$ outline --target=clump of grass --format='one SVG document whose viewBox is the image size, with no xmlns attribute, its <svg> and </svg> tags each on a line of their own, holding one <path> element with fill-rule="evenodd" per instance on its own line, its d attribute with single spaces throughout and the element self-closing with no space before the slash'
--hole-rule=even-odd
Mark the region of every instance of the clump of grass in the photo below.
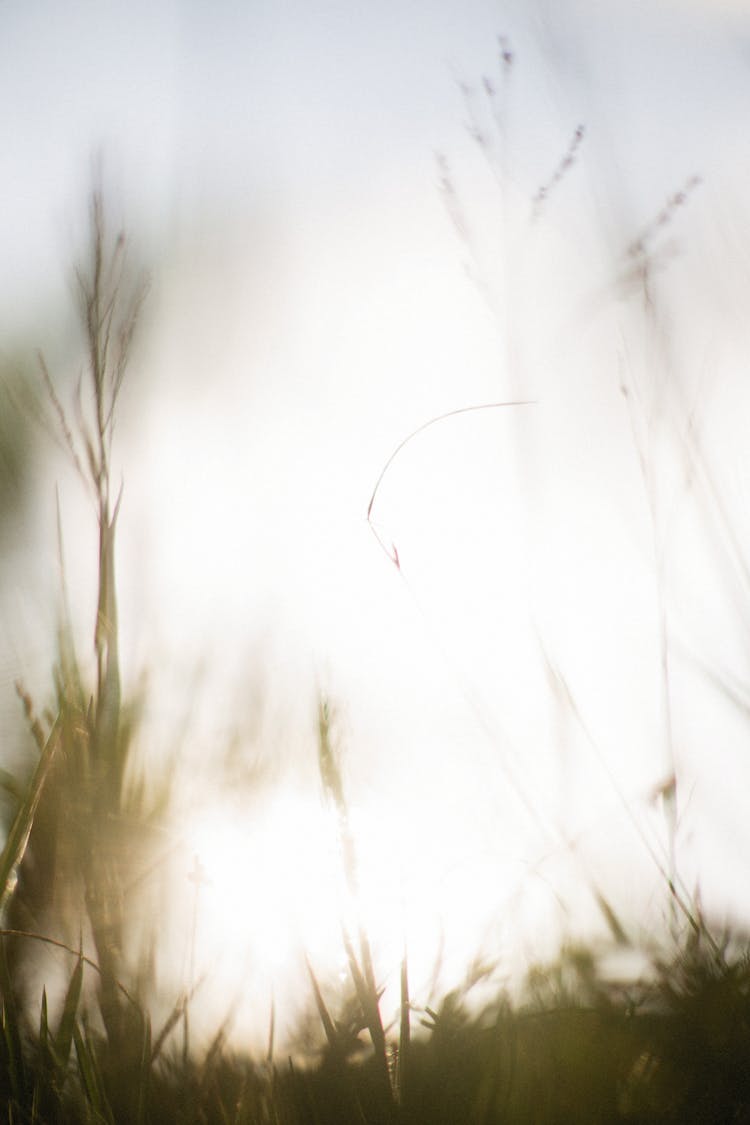
<svg viewBox="0 0 750 1125">
<path fill-rule="evenodd" d="M 22 684 L 17 687 L 37 757 L 25 795 L 19 803 L 0 866 L 0 906 L 4 928 L 1 951 L 9 966 L 2 992 L 6 1006 L 23 1005 L 18 982 L 39 951 L 30 936 L 44 935 L 64 948 L 78 941 L 78 966 L 96 964 L 97 1013 L 104 1029 L 109 1062 L 102 1073 L 104 1082 L 112 1060 L 142 1052 L 145 1017 L 125 988 L 129 915 L 136 910 L 129 888 L 147 836 L 162 813 L 166 793 L 152 793 L 148 799 L 132 773 L 138 701 L 122 699 L 115 558 L 117 523 L 123 487 L 114 488 L 111 453 L 117 406 L 146 289 L 144 280 L 128 281 L 124 234 L 109 240 L 101 191 L 94 191 L 91 201 L 91 238 L 88 264 L 76 273 L 78 303 L 86 348 L 86 367 L 74 391 L 72 411 L 66 407 L 43 357 L 39 357 L 49 427 L 55 432 L 93 506 L 97 531 L 97 593 L 93 642 L 94 679 L 90 686 L 79 662 L 64 592 L 52 705 L 40 713 Z M 69 1027 L 72 998 L 81 996 L 79 974 L 70 985 L 61 1026 Z M 92 1031 L 75 1041 L 80 1060 L 89 1056 Z M 93 1069 L 85 1077 L 90 1097 L 98 1087 Z M 93 957 L 83 955 L 83 931 L 90 935 Z M 63 533 L 58 500 L 58 531 L 61 562 L 63 557 Z"/>
</svg>

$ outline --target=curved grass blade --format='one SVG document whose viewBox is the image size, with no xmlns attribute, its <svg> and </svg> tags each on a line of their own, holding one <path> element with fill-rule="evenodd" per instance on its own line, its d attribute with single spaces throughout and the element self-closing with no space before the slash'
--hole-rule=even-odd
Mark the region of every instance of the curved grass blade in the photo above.
<svg viewBox="0 0 750 1125">
<path fill-rule="evenodd" d="M 378 476 L 368 503 L 366 517 L 369 527 L 378 543 L 386 555 L 399 571 L 401 567 L 398 552 L 394 544 L 388 546 L 376 529 L 372 516 L 373 507 L 379 490 L 384 478 L 392 465 L 407 444 L 427 429 L 441 422 L 464 414 L 501 408 L 537 405 L 536 400 L 513 400 L 509 401 L 483 403 L 457 408 L 431 418 L 420 425 L 398 443 L 385 462 Z"/>
</svg>

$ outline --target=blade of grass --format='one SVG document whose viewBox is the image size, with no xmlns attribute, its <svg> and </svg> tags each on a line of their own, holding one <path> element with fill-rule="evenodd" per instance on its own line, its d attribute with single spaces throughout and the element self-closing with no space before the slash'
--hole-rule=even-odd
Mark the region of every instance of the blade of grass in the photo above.
<svg viewBox="0 0 750 1125">
<path fill-rule="evenodd" d="M 84 960 L 80 954 L 67 989 L 63 1009 L 54 1039 L 55 1054 L 61 1067 L 65 1067 L 68 1061 L 73 1037 L 73 1031 L 77 1016 L 82 986 Z"/>
<path fill-rule="evenodd" d="M 400 1023 L 397 1072 L 396 1079 L 396 1091 L 399 1102 L 403 1106 L 408 1090 L 408 1078 L 410 1047 L 410 1006 L 407 950 L 405 945 L 402 958 L 400 972 Z"/>
<path fill-rule="evenodd" d="M 306 957 L 306 963 L 312 986 L 316 1007 L 322 1023 L 330 1049 L 337 1056 L 339 1052 L 339 1041 L 335 1026 L 324 1000 L 318 981 L 308 957 Z"/>
<path fill-rule="evenodd" d="M 20 937 L 43 943 L 65 951 L 77 957 L 101 976 L 103 971 L 96 961 L 89 957 L 80 953 L 80 951 L 61 941 L 39 933 L 11 928 L 0 928 L 0 937 Z M 140 1010 L 139 1002 L 120 981 L 115 981 L 116 985 L 120 993 L 136 1010 Z"/>
<path fill-rule="evenodd" d="M 43 1059 L 47 1056 L 49 1047 L 48 1006 L 47 1001 L 46 987 L 43 987 L 40 1014 L 39 1043 L 40 1051 Z"/>
<path fill-rule="evenodd" d="M 58 720 L 53 725 L 22 802 L 18 809 L 0 857 L 0 917 L 12 894 L 15 884 L 15 873 L 22 859 L 27 846 L 35 815 L 44 785 L 58 745 Z"/>
<path fill-rule="evenodd" d="M 98 1119 L 105 1122 L 109 1125 L 115 1125 L 113 1113 L 106 1097 L 103 1080 L 96 1055 L 96 1049 L 88 1029 L 84 1027 L 83 1033 L 77 1021 L 74 1025 L 73 1034 L 80 1075 L 87 1100 Z"/>
<path fill-rule="evenodd" d="M 463 414 L 487 410 L 519 406 L 536 405 L 536 400 L 516 400 L 472 405 L 455 409 L 431 418 L 417 427 L 398 443 L 382 467 L 375 484 L 368 504 L 366 516 L 369 527 L 382 550 L 400 572 L 401 567 L 397 550 L 393 543 L 388 547 L 376 529 L 372 517 L 372 512 L 376 497 L 385 476 L 396 459 L 405 447 L 420 434 L 437 423 Z"/>
<path fill-rule="evenodd" d="M 148 1109 L 152 1069 L 152 1059 L 153 1055 L 152 1048 L 151 1023 L 148 1014 L 144 1012 L 142 1016 L 142 1043 L 138 1075 L 138 1093 L 136 1125 L 142 1125 L 148 1118 Z"/>
<path fill-rule="evenodd" d="M 0 993 L 2 997 L 2 1030 L 7 1056 L 7 1064 L 11 1093 L 17 1102 L 22 1103 L 22 1093 L 25 1087 L 25 1070 L 22 1049 L 22 1041 L 20 1019 L 9 971 L 4 941 L 0 940 Z"/>
</svg>

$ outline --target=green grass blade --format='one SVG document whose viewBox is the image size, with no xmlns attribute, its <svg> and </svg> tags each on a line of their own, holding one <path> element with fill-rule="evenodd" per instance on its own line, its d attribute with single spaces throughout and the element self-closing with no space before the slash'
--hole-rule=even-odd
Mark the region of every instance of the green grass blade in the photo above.
<svg viewBox="0 0 750 1125">
<path fill-rule="evenodd" d="M 0 857 L 0 915 L 6 905 L 13 891 L 15 881 L 14 877 L 18 866 L 22 860 L 27 846 L 36 811 L 47 775 L 58 745 L 57 728 L 59 724 L 56 720 L 48 737 L 22 802 L 18 809 Z"/>
<path fill-rule="evenodd" d="M 324 1029 L 329 1046 L 334 1054 L 339 1054 L 339 1041 L 335 1026 L 324 1000 L 317 978 L 308 958 L 306 962 L 312 986 L 316 1007 Z"/>
<path fill-rule="evenodd" d="M 43 1057 L 46 1055 L 49 1043 L 48 1009 L 46 988 L 43 988 L 40 1017 L 39 1044 Z"/>
<path fill-rule="evenodd" d="M 72 1031 L 83 1089 L 96 1121 L 105 1122 L 109 1125 L 115 1125 L 113 1114 L 105 1093 L 103 1081 L 96 1056 L 95 1046 L 88 1032 L 84 1027 L 83 1033 L 77 1020 Z"/>
<path fill-rule="evenodd" d="M 409 1059 L 411 1032 L 410 1019 L 410 1006 L 407 950 L 405 946 L 402 958 L 400 973 L 400 1020 L 398 1058 L 396 1081 L 396 1090 L 399 1101 L 402 1105 L 405 1099 L 408 1082 Z"/>
<path fill-rule="evenodd" d="M 143 1035 L 139 1071 L 137 1114 L 137 1125 L 141 1125 L 148 1120 L 148 1108 L 151 1079 L 152 1035 L 150 1018 L 144 1013 L 142 1020 L 142 1031 Z"/>
<path fill-rule="evenodd" d="M 54 1039 L 55 1052 L 61 1066 L 65 1067 L 68 1062 L 81 992 L 83 975 L 83 959 L 79 957 L 67 989 L 64 1005 L 56 1035 Z"/>
<path fill-rule="evenodd" d="M 153 1044 L 151 1058 L 152 1063 L 156 1061 L 167 1039 L 183 1014 L 185 1006 L 188 1002 L 188 998 L 179 998 L 174 1006 L 157 1037 Z"/>
<path fill-rule="evenodd" d="M 11 1090 L 14 1098 L 20 1103 L 22 1090 L 25 1086 L 25 1079 L 20 1020 L 9 973 L 4 940 L 0 940 L 0 993 L 2 997 L 2 1034 L 7 1054 L 7 1064 Z"/>
<path fill-rule="evenodd" d="M 16 1102 L 20 1102 L 23 1082 L 22 1075 L 22 1060 L 20 1054 L 20 1043 L 17 1033 L 17 1029 L 14 1025 L 14 1017 L 3 1004 L 2 1015 L 2 1031 L 6 1054 L 9 1085 L 12 1096 Z"/>
</svg>

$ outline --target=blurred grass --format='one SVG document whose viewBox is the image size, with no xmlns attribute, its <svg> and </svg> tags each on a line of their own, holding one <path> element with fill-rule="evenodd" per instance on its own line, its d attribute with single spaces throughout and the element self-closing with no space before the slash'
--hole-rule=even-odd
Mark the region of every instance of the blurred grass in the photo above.
<svg viewBox="0 0 750 1125">
<path fill-rule="evenodd" d="M 0 357 L 0 544 L 5 541 L 29 494 L 29 483 L 32 442 L 32 426 L 26 412 L 18 406 L 19 391 L 28 381 L 28 373 L 25 369 L 26 365 L 22 359 L 5 355 Z"/>
<path fill-rule="evenodd" d="M 66 613 L 62 611 L 52 700 L 41 710 L 20 684 L 19 694 L 29 733 L 29 768 L 25 777 L 0 777 L 14 810 L 0 859 L 0 1122 L 247 1123 L 275 1125 L 519 1123 L 750 1123 L 750 941 L 740 930 L 719 938 L 678 883 L 674 817 L 668 823 L 670 852 L 662 873 L 667 900 L 681 906 L 668 946 L 646 950 L 650 968 L 641 978 L 611 979 L 601 948 L 565 946 L 555 961 L 532 968 L 514 997 L 501 987 L 478 1008 L 473 995 L 476 974 L 432 1008 L 420 1009 L 410 994 L 407 955 L 402 962 L 398 1028 L 384 1025 L 376 962 L 358 906 L 357 854 L 330 708 L 321 700 L 318 715 L 318 761 L 323 790 L 337 820 L 341 856 L 354 922 L 340 922 L 350 977 L 344 1001 L 335 1006 L 309 962 L 310 1002 L 323 1029 L 304 1058 L 277 1060 L 272 1021 L 266 1058 L 249 1057 L 230 1048 L 223 1028 L 204 1050 L 188 1049 L 189 996 L 179 995 L 158 1027 L 151 1027 L 156 985 L 152 968 L 129 955 L 129 934 L 134 913 L 133 884 L 147 863 L 149 840 L 169 804 L 169 786 L 148 781 L 134 768 L 140 700 L 120 684 L 115 532 L 122 494 L 112 489 L 110 457 L 117 402 L 145 289 L 125 271 L 125 239 L 109 240 L 100 193 L 92 198 L 90 258 L 78 277 L 79 309 L 87 350 L 86 377 L 68 407 L 42 360 L 43 394 L 36 407 L 61 442 L 94 506 L 98 530 L 98 582 L 90 678 L 75 650 Z M 0 516 L 22 489 L 25 438 L 3 424 L 0 409 Z M 66 957 L 64 986 L 55 1004 L 28 971 L 42 946 Z M 582 129 L 534 204 L 536 214 L 577 157 Z M 612 949 L 632 946 L 603 890 L 596 895 L 610 929 Z M 582 722 L 566 680 L 547 660 L 562 706 Z M 455 214 L 456 194 L 444 169 L 443 182 Z M 504 48 L 503 65 L 507 72 L 513 56 Z M 672 769 L 670 795 L 678 786 Z"/>
<path fill-rule="evenodd" d="M 15 1008 L 5 964 L 0 974 L 4 1004 L 0 1044 L 0 1093 L 8 1122 L 244 1122 L 271 1123 L 406 1122 L 451 1124 L 488 1122 L 616 1122 L 721 1123 L 750 1121 L 750 968 L 746 954 L 719 958 L 700 941 L 692 941 L 667 961 L 659 962 L 650 981 L 624 986 L 605 981 L 588 950 L 565 949 L 557 962 L 533 970 L 522 998 L 514 1004 L 503 993 L 477 1013 L 461 990 L 448 995 L 425 1019 L 422 1032 L 411 1044 L 408 1091 L 399 1102 L 383 1102 L 379 1063 L 373 1052 L 356 1060 L 328 1050 L 318 1064 L 253 1060 L 228 1049 L 220 1036 L 201 1057 L 183 1055 L 178 1049 L 155 1055 L 148 1018 L 141 1011 L 130 1053 L 113 1057 L 104 1034 L 94 1028 L 80 999 L 84 961 L 75 958 L 61 1015 L 51 1026 L 44 993 L 36 1028 Z"/>
</svg>

